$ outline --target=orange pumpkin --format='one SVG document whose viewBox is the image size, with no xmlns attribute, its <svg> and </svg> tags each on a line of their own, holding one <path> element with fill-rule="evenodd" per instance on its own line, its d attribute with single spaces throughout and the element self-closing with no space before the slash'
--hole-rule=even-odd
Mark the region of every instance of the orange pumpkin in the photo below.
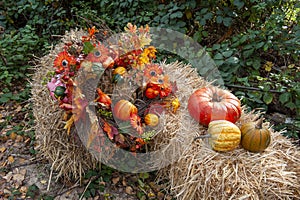
<svg viewBox="0 0 300 200">
<path fill-rule="evenodd" d="M 156 127 L 159 122 L 159 118 L 156 114 L 148 113 L 149 114 L 145 115 L 144 120 L 146 125 L 154 127 L 155 125 Z"/>
<path fill-rule="evenodd" d="M 226 120 L 234 123 L 240 118 L 241 114 L 241 104 L 239 99 L 231 93 L 229 91 L 221 89 L 216 87 L 210 86 L 211 87 L 202 88 L 195 91 L 190 97 L 188 101 L 188 109 L 191 116 L 197 121 L 205 126 L 207 126 L 211 121 L 216 120 Z"/>
<path fill-rule="evenodd" d="M 145 92 L 145 96 L 150 99 L 156 98 L 159 94 L 159 91 L 158 90 L 154 90 L 154 89 L 150 87 L 148 88 L 147 88 Z"/>
<path fill-rule="evenodd" d="M 243 147 L 245 149 L 252 152 L 261 152 L 265 150 L 269 145 L 271 140 L 270 131 L 262 126 L 263 118 L 260 118 L 256 123 L 254 122 L 249 122 L 242 125 L 241 130 L 242 135 L 241 144 Z"/>
<path fill-rule="evenodd" d="M 137 114 L 138 110 L 136 106 L 130 102 L 122 99 L 123 100 L 119 100 L 115 105 L 113 109 L 113 112 L 114 116 L 121 120 L 125 120 L 123 121 L 129 120 L 131 115 L 136 114 Z"/>
</svg>

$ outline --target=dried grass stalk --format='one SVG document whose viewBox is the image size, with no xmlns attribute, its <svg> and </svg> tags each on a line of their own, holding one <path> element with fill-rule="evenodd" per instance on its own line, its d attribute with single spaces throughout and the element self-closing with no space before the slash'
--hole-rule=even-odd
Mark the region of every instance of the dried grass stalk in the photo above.
<svg viewBox="0 0 300 200">
<path fill-rule="evenodd" d="M 300 199 L 300 151 L 290 140 L 282 136 L 280 132 L 274 132 L 271 128 L 272 134 L 272 138 L 271 145 L 262 153 L 250 153 L 240 147 L 234 151 L 223 153 L 219 153 L 214 151 L 210 148 L 205 140 L 192 140 L 197 136 L 204 134 L 206 128 L 200 125 L 189 116 L 187 108 L 187 100 L 191 93 L 200 87 L 208 85 L 208 83 L 199 77 L 195 71 L 189 67 L 178 63 L 165 66 L 167 73 L 174 74 L 179 88 L 177 93 L 182 104 L 178 115 L 167 116 L 165 120 L 165 130 L 155 138 L 154 150 L 160 149 L 162 155 L 158 159 L 156 165 L 161 166 L 169 162 L 169 167 L 162 168 L 158 173 L 157 180 L 168 180 L 168 185 L 171 193 L 179 199 L 185 200 L 214 199 Z M 240 127 L 243 122 L 255 121 L 258 118 L 260 113 L 247 113 L 244 108 L 241 118 L 236 124 Z M 264 126 L 270 126 L 266 122 Z"/>
</svg>

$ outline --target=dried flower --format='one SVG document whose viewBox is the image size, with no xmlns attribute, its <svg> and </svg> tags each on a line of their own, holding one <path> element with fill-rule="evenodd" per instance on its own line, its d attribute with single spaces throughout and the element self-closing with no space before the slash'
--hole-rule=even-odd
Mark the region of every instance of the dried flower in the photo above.
<svg viewBox="0 0 300 200">
<path fill-rule="evenodd" d="M 143 132 L 143 129 L 141 121 L 141 118 L 136 114 L 132 114 L 130 117 L 130 121 L 131 125 L 135 130 L 136 128 L 136 131 L 140 134 L 144 133 Z"/>
</svg>

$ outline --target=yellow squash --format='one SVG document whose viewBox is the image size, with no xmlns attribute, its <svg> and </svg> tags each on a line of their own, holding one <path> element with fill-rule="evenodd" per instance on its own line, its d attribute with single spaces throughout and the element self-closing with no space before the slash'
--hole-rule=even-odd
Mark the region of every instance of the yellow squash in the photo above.
<svg viewBox="0 0 300 200">
<path fill-rule="evenodd" d="M 210 136 L 209 138 L 209 142 L 212 148 L 216 151 L 224 152 L 229 151 L 230 151 L 238 147 L 241 140 L 241 132 L 239 128 L 234 124 L 233 123 L 226 120 L 217 120 L 210 122 L 208 126 L 208 131 L 207 131 Z"/>
</svg>

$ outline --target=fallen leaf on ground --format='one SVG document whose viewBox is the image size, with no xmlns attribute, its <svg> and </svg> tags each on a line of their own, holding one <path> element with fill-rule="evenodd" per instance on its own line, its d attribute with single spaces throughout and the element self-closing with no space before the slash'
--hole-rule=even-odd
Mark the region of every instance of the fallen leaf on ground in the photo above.
<svg viewBox="0 0 300 200">
<path fill-rule="evenodd" d="M 26 193 L 28 190 L 29 189 L 25 186 L 23 186 L 18 190 L 22 193 Z"/>
<path fill-rule="evenodd" d="M 0 152 L 3 153 L 6 149 L 6 147 L 0 147 Z"/>
<path fill-rule="evenodd" d="M 114 177 L 116 178 L 112 178 L 112 181 L 114 185 L 118 183 L 120 179 L 120 177 Z"/>
<path fill-rule="evenodd" d="M 5 178 L 8 183 L 11 179 L 13 175 L 13 174 L 14 173 L 11 172 L 7 173 L 4 177 L 3 175 L 4 180 Z"/>
<path fill-rule="evenodd" d="M 126 193 L 129 194 L 133 194 L 133 188 L 131 186 L 127 186 L 125 190 Z"/>
<path fill-rule="evenodd" d="M 13 156 L 9 156 L 7 159 L 10 164 L 14 162 L 14 157 Z"/>
<path fill-rule="evenodd" d="M 13 132 L 9 135 L 10 139 L 15 140 L 17 136 L 18 135 L 14 132 Z"/>
</svg>

